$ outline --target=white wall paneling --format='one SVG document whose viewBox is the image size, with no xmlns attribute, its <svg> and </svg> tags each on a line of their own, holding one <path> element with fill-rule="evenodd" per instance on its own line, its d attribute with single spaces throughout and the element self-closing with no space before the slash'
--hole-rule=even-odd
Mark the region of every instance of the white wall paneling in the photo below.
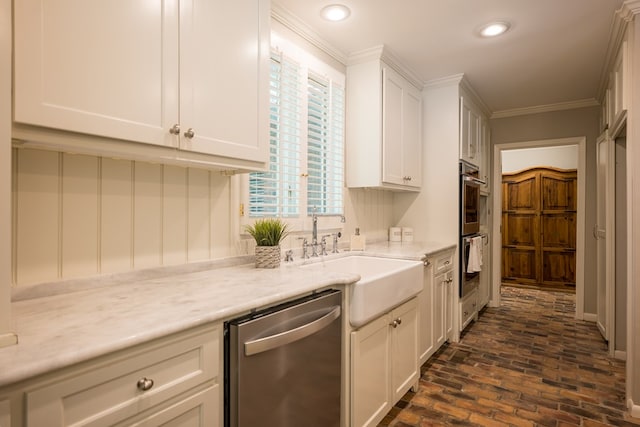
<svg viewBox="0 0 640 427">
<path fill-rule="evenodd" d="M 72 277 L 92 275 L 98 273 L 98 240 L 99 236 L 98 195 L 98 157 L 62 154 L 61 193 L 61 269 L 60 274 L 64 277 Z"/>
<path fill-rule="evenodd" d="M 100 196 L 101 200 L 100 207 L 100 271 L 104 273 L 110 273 L 129 270 L 133 267 L 133 236 L 132 232 L 133 222 L 133 162 L 125 160 L 118 160 L 101 158 Z"/>
<path fill-rule="evenodd" d="M 27 148 L 13 148 L 14 248 L 13 284 L 18 286 L 154 267 L 221 258 L 254 252 L 249 240 L 239 240 L 234 222 L 237 216 L 237 204 L 232 202 L 239 190 L 232 188 L 230 177 L 202 169 L 70 154 Z M 386 240 L 388 228 L 394 225 L 394 193 L 375 189 L 345 189 L 345 218 L 341 242 L 346 243 L 357 226 L 368 242 Z M 283 249 L 300 249 L 298 234 L 284 241 Z"/>
<path fill-rule="evenodd" d="M 212 173 L 210 176 L 210 196 L 212 225 L 210 229 L 211 254 L 212 258 L 221 258 L 230 256 L 235 253 L 234 244 L 237 239 L 232 237 L 232 230 L 236 230 L 239 228 L 233 225 L 234 218 L 231 217 L 231 212 L 238 204 L 232 202 L 230 178 Z"/>
<path fill-rule="evenodd" d="M 187 262 L 187 215 L 188 211 L 187 202 L 187 170 L 181 167 L 167 166 L 163 166 L 163 177 L 162 212 L 163 216 L 162 227 L 162 235 L 163 239 L 162 246 L 163 263 L 168 265 L 175 264 L 181 264 Z"/>
<path fill-rule="evenodd" d="M 65 279 L 128 271 L 134 269 L 180 264 L 236 255 L 230 228 L 230 179 L 215 172 L 198 169 L 39 150 L 14 148 L 13 153 L 13 284 L 19 286 Z"/>
<path fill-rule="evenodd" d="M 134 192 L 133 197 L 134 209 L 133 232 L 134 239 L 133 254 L 134 268 L 141 268 L 156 267 L 162 265 L 162 244 L 163 230 L 162 226 L 163 212 L 162 172 L 163 168 L 161 165 L 135 162 L 134 167 Z"/>
<path fill-rule="evenodd" d="M 209 201 L 210 192 L 209 183 L 209 172 L 197 169 L 189 169 L 188 174 L 188 212 L 187 216 L 188 220 L 188 247 L 187 249 L 188 261 L 207 260 L 210 256 L 210 246 L 211 234 L 210 230 L 211 222 L 211 205 Z"/>
<path fill-rule="evenodd" d="M 32 283 L 60 278 L 60 234 L 61 230 L 60 211 L 60 182 L 61 178 L 60 167 L 61 154 L 45 151 L 24 150 L 16 151 L 17 157 L 17 170 L 15 174 L 17 191 L 16 208 L 16 216 L 13 220 L 17 235 L 15 243 L 16 271 L 14 279 L 18 283 Z"/>
</svg>

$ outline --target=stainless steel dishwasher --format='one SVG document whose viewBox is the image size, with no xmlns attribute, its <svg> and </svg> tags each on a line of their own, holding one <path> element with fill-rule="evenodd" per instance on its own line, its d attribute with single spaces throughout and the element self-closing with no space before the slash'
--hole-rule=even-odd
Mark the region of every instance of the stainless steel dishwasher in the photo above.
<svg viewBox="0 0 640 427">
<path fill-rule="evenodd" d="M 341 389 L 341 341 L 342 327 L 341 290 L 328 290 L 251 314 L 225 323 L 225 427 L 265 427 L 308 426 L 327 427 L 340 425 Z"/>
</svg>

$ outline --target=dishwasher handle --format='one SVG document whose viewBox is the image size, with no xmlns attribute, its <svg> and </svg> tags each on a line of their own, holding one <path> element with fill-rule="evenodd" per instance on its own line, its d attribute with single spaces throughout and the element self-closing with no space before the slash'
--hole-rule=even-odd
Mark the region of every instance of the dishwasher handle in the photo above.
<svg viewBox="0 0 640 427">
<path fill-rule="evenodd" d="M 334 306 L 334 308 L 326 314 L 315 320 L 306 324 L 290 330 L 262 338 L 246 342 L 244 343 L 245 351 L 245 355 L 249 356 L 257 354 L 297 341 L 313 334 L 323 329 L 331 323 L 341 315 L 341 306 Z"/>
</svg>

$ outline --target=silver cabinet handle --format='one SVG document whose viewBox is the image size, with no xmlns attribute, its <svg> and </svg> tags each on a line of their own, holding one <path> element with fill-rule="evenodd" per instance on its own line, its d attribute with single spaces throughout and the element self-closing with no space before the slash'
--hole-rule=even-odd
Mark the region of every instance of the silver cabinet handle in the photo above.
<svg viewBox="0 0 640 427">
<path fill-rule="evenodd" d="M 184 134 L 185 137 L 189 139 L 191 139 L 195 136 L 195 132 L 194 132 L 193 128 L 189 128 Z"/>
<path fill-rule="evenodd" d="M 175 124 L 169 129 L 169 133 L 173 135 L 179 135 L 180 131 L 180 126 L 179 124 Z"/>
<path fill-rule="evenodd" d="M 341 315 L 341 306 L 334 306 L 331 311 L 319 318 L 309 323 L 287 331 L 262 338 L 251 341 L 245 342 L 244 346 L 245 350 L 245 355 L 249 356 L 267 351 L 275 348 L 280 347 L 299 340 L 311 335 L 323 329 L 331 323 Z"/>
<path fill-rule="evenodd" d="M 137 388 L 142 391 L 146 391 L 150 390 L 153 386 L 154 385 L 154 381 L 145 377 L 144 377 L 137 381 Z"/>
<path fill-rule="evenodd" d="M 401 318 L 395 318 L 390 324 L 389 322 L 389 326 L 396 328 L 400 325 L 401 325 L 402 321 Z"/>
</svg>

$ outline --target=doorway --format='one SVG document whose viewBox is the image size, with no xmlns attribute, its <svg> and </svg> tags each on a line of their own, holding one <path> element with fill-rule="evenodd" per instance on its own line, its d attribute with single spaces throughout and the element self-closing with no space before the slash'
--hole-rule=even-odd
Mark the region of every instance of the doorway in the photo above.
<svg viewBox="0 0 640 427">
<path fill-rule="evenodd" d="M 577 197 L 577 169 L 565 169 L 538 166 L 511 173 L 502 173 L 502 284 L 534 287 L 545 290 L 559 290 L 575 293 L 576 275 L 576 219 Z M 577 147 L 566 154 L 571 157 L 569 164 L 577 163 Z M 547 154 L 552 157 L 558 153 L 548 150 Z M 503 169 L 506 162 L 503 157 Z"/>
<path fill-rule="evenodd" d="M 575 280 L 576 310 L 575 317 L 582 320 L 584 316 L 584 287 L 585 231 L 585 213 L 586 183 L 585 179 L 586 163 L 586 137 L 581 137 L 496 144 L 493 149 L 493 175 L 492 179 L 493 185 L 492 191 L 494 212 L 502 212 L 502 155 L 511 151 L 541 148 L 574 146 L 577 150 L 577 194 L 575 256 L 576 263 L 575 270 Z M 502 264 L 502 215 L 493 215 L 492 256 L 492 269 L 491 294 L 492 306 L 500 305 L 500 295 Z"/>
</svg>

